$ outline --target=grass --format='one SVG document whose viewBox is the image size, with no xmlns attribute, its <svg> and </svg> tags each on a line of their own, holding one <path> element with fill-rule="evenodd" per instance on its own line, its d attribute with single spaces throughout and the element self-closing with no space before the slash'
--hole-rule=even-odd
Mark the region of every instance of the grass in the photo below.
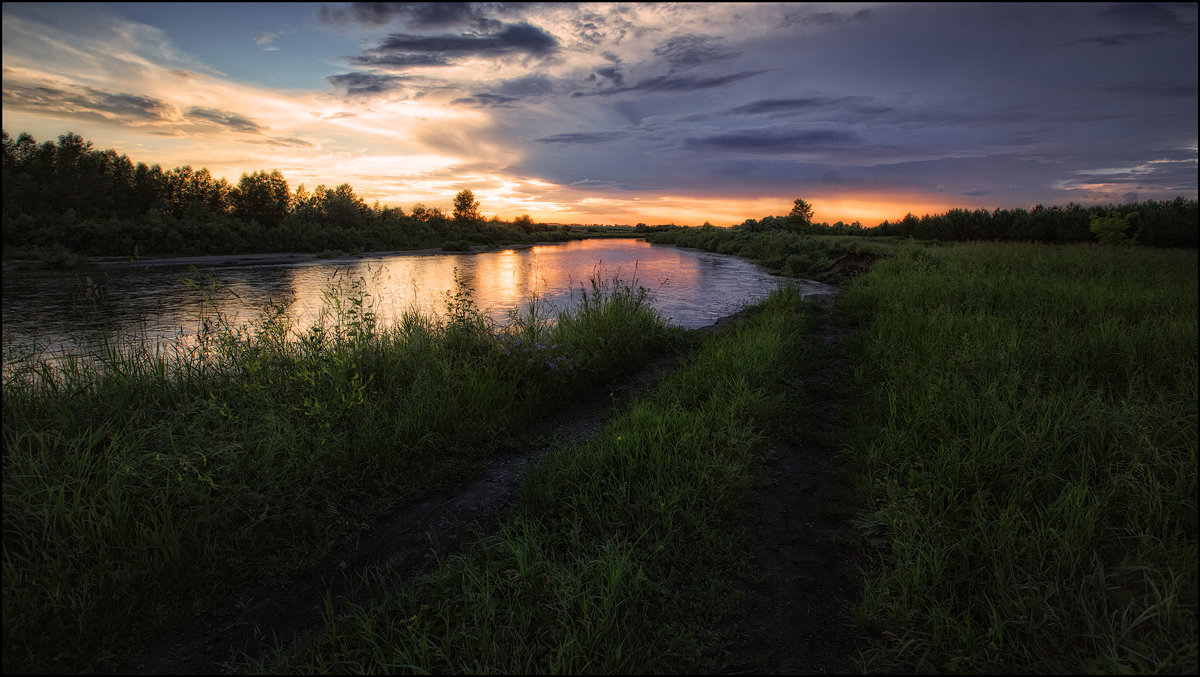
<svg viewBox="0 0 1200 677">
<path fill-rule="evenodd" d="M 858 666 L 865 672 L 1196 672 L 1197 660 L 1197 261 L 1195 251 L 1015 244 L 918 245 L 878 242 L 857 253 L 891 252 L 844 289 L 838 308 L 859 330 L 842 349 L 858 399 L 840 428 L 814 412 L 827 384 L 809 383 L 825 353 L 810 346 L 811 316 L 795 294 L 780 292 L 727 333 L 707 339 L 683 366 L 611 419 L 595 438 L 550 455 L 527 476 L 516 508 L 496 531 L 439 560 L 432 574 L 397 588 L 384 571 L 368 581 L 376 601 L 328 616 L 326 632 L 295 654 L 248 668 L 276 672 L 697 672 L 737 670 L 737 659 L 726 652 L 741 619 L 736 582 L 757 576 L 738 527 L 776 436 L 839 442 L 858 494 L 857 538 L 868 563 L 855 619 L 864 636 Z M 592 386 L 678 340 L 645 305 L 644 291 L 596 283 L 572 313 L 550 321 L 533 308 L 503 331 L 480 318 L 465 288 L 449 300 L 444 322 L 411 313 L 397 328 L 375 328 L 370 302 L 353 287 L 331 291 L 326 327 L 296 337 L 277 313 L 246 329 L 213 324 L 204 351 L 177 357 L 115 350 L 101 367 L 71 360 L 54 373 L 35 367 L 6 377 L 4 417 L 4 642 L 6 671 L 85 670 L 107 665 L 137 642 L 127 618 L 142 618 L 142 629 L 191 617 L 198 601 L 245 578 L 244 571 L 285 576 L 353 534 L 363 520 L 416 496 L 422 487 L 466 477 L 473 461 L 508 445 L 514 432 L 575 390 Z M 831 257 L 837 242 L 742 240 L 787 267 L 787 256 Z"/>
<path fill-rule="evenodd" d="M 443 560 L 432 574 L 400 586 L 383 571 L 372 582 L 375 602 L 327 617 L 327 632 L 293 656 L 279 656 L 276 663 L 256 666 L 266 672 L 634 673 L 715 670 L 727 666 L 726 646 L 740 611 L 733 581 L 749 576 L 746 541 L 737 528 L 772 447 L 764 431 L 787 411 L 778 377 L 803 341 L 806 309 L 795 292 L 779 292 L 759 308 L 747 322 L 705 342 L 687 362 L 646 395 L 612 418 L 594 438 L 552 454 L 535 467 L 523 482 L 518 506 L 494 534 Z"/>
<path fill-rule="evenodd" d="M 1197 253 L 1098 246 L 968 245 L 902 249 L 844 291 L 842 305 L 868 324 L 858 338 L 857 381 L 863 395 L 861 425 L 848 450 L 869 504 L 859 527 L 875 567 L 864 576 L 864 599 L 858 618 L 875 639 L 860 658 L 867 672 L 1195 672 L 1197 663 Z"/>
<path fill-rule="evenodd" d="M 196 347 L 153 348 L 114 340 L 98 361 L 69 356 L 56 364 L 33 361 L 9 369 L 4 380 L 3 642 L 5 671 L 88 671 L 108 667 L 133 651 L 148 632 L 186 622 L 224 591 L 251 578 L 286 577 L 316 562 L 336 544 L 354 536 L 370 519 L 467 475 L 475 462 L 505 448 L 526 425 L 584 388 L 593 387 L 676 343 L 682 330 L 668 328 L 649 304 L 645 289 L 594 280 L 580 307 L 551 321 L 532 310 L 497 328 L 476 310 L 466 287 L 450 298 L 445 321 L 411 311 L 395 327 L 379 328 L 360 281 L 330 288 L 324 321 L 303 334 L 291 328 L 283 305 L 272 308 L 251 325 L 234 327 L 213 314 L 204 318 Z"/>
</svg>

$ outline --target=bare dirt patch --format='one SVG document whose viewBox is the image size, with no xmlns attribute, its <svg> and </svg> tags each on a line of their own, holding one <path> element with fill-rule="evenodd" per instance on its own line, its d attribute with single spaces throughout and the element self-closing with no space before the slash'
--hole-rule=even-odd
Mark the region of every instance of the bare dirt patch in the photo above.
<svg viewBox="0 0 1200 677">
<path fill-rule="evenodd" d="M 848 614 L 858 595 L 853 551 L 846 543 L 850 511 L 838 476 L 839 460 L 836 449 L 819 441 L 827 438 L 833 425 L 847 414 L 835 398 L 810 398 L 807 420 L 823 422 L 810 441 L 776 440 L 769 470 L 772 481 L 759 490 L 755 508 L 743 525 L 755 544 L 754 561 L 761 578 L 747 583 L 742 589 L 746 594 L 746 623 L 734 657 L 738 672 L 749 674 L 828 674 L 849 672 L 856 645 Z M 821 342 L 819 367 L 805 378 L 818 380 L 818 391 L 836 391 L 845 377 L 845 364 L 833 349 L 850 331 L 832 320 L 836 294 L 816 298 L 820 305 L 816 337 Z"/>
</svg>

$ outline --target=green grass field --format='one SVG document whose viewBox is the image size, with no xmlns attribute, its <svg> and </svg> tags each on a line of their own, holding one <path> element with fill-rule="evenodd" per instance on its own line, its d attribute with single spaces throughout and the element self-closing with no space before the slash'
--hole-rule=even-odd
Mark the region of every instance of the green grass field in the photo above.
<svg viewBox="0 0 1200 677">
<path fill-rule="evenodd" d="M 855 487 L 854 539 L 863 554 L 862 603 L 852 610 L 862 652 L 850 657 L 864 672 L 1195 672 L 1197 664 L 1197 252 L 1087 245 L 874 242 L 875 268 L 843 287 L 837 320 L 857 330 L 839 349 L 851 371 L 852 414 L 829 428 L 811 410 L 814 393 L 842 386 L 807 382 L 815 372 L 813 309 L 790 292 L 779 292 L 731 330 L 705 339 L 674 373 L 610 419 L 595 438 L 548 455 L 525 479 L 518 506 L 495 532 L 441 557 L 433 573 L 400 587 L 373 578 L 374 601 L 328 617 L 326 633 L 294 654 L 246 670 L 316 672 L 699 672 L 737 669 L 728 652 L 742 616 L 736 583 L 756 576 L 745 535 L 737 527 L 763 474 L 773 436 L 817 436 L 840 447 L 844 474 Z M 144 624 L 184 622 L 205 599 L 246 579 L 245 571 L 286 577 L 353 533 L 362 521 L 414 498 L 425 485 L 450 486 L 468 476 L 478 456 L 452 454 L 460 447 L 493 454 L 556 403 L 682 341 L 680 332 L 666 329 L 635 289 L 599 286 L 576 312 L 551 324 L 530 317 L 503 333 L 483 322 L 461 294 L 444 324 L 413 314 L 400 327 L 374 328 L 368 300 L 350 289 L 335 294 L 329 330 L 291 339 L 278 317 L 248 329 L 215 331 L 209 353 L 175 362 L 143 352 L 116 352 L 99 369 L 74 361 L 52 376 L 34 369 L 6 378 L 4 386 L 4 670 L 96 670 L 137 647 L 131 616 Z"/>
<path fill-rule="evenodd" d="M 875 566 L 864 576 L 864 603 L 858 613 L 872 640 L 861 665 L 866 671 L 973 672 L 1195 672 L 1197 657 L 1197 256 L 1195 251 L 1005 244 L 902 248 L 844 291 L 842 307 L 868 323 L 857 339 L 857 376 L 863 396 L 859 429 L 846 449 L 868 499 L 860 525 Z"/>
<path fill-rule="evenodd" d="M 397 327 L 376 327 L 369 300 L 358 285 L 332 287 L 327 300 L 328 320 L 302 336 L 293 332 L 279 306 L 251 326 L 230 326 L 213 316 L 199 347 L 173 351 L 115 342 L 100 361 L 30 362 L 5 374 L 3 414 L 4 462 L 4 666 L 15 671 L 95 670 L 130 653 L 148 630 L 183 623 L 225 591 L 252 578 L 281 578 L 302 571 L 379 516 L 439 487 L 456 485 L 471 474 L 477 461 L 510 447 L 527 426 L 586 388 L 598 386 L 679 342 L 683 330 L 666 326 L 640 289 L 595 280 L 578 307 L 550 322 L 532 309 L 506 327 L 493 327 L 475 308 L 465 288 L 449 300 L 446 321 L 410 312 Z"/>
</svg>

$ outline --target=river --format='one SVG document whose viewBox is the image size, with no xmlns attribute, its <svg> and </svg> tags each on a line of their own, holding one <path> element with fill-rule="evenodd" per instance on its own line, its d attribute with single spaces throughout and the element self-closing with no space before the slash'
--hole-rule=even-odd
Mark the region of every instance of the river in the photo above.
<svg viewBox="0 0 1200 677">
<path fill-rule="evenodd" d="M 577 303 L 581 287 L 590 290 L 593 277 L 608 282 L 616 278 L 648 289 L 654 305 L 670 321 L 688 328 L 705 326 L 743 306 L 763 299 L 783 281 L 755 263 L 731 256 L 648 243 L 638 238 L 585 240 L 472 254 L 443 253 L 378 255 L 292 262 L 283 257 L 247 264 L 219 265 L 203 269 L 165 265 L 133 265 L 54 275 L 8 274 L 3 275 L 3 336 L 5 365 L 22 354 L 61 355 L 64 351 L 87 354 L 103 331 L 126 340 L 193 341 L 204 317 L 216 309 L 236 325 L 250 322 L 269 302 L 286 303 L 297 328 L 303 330 L 317 320 L 330 289 L 337 285 L 348 291 L 355 282 L 370 300 L 380 326 L 386 327 L 410 307 L 438 315 L 445 314 L 447 295 L 465 283 L 478 307 L 497 322 L 505 323 L 510 312 L 524 312 L 535 297 L 548 315 Z M 806 294 L 828 293 L 832 288 L 818 282 L 795 280 Z"/>
</svg>

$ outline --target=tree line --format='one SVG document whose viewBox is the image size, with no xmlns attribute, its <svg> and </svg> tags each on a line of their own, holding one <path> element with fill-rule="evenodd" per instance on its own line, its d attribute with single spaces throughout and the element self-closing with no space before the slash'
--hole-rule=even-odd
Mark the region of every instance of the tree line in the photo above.
<svg viewBox="0 0 1200 677">
<path fill-rule="evenodd" d="M 1124 240 L 1148 246 L 1197 248 L 1198 208 L 1197 201 L 1178 197 L 1173 200 L 1086 207 L 1071 201 L 1066 207 L 1037 205 L 1032 209 L 952 209 L 944 213 L 919 217 L 909 214 L 899 221 L 885 221 L 873 227 L 863 227 L 861 223 L 814 223 L 811 205 L 799 198 L 788 216 L 768 216 L 759 220 L 749 219 L 733 228 L 748 232 L 783 230 L 806 235 L 846 235 L 899 236 L 925 240 L 965 241 L 971 240 L 1028 241 L 1054 243 L 1087 242 L 1110 239 L 1097 231 L 1096 224 L 1118 219 L 1125 224 L 1122 234 Z"/>
<path fill-rule="evenodd" d="M 485 220 L 470 189 L 459 192 L 452 215 L 418 202 L 407 214 L 402 208 L 367 205 L 348 183 L 331 188 L 320 185 L 309 192 L 302 184 L 293 191 L 279 170 L 244 173 L 236 184 L 189 165 L 166 170 L 159 165 L 137 162 L 114 150 L 96 150 L 91 142 L 71 132 L 40 143 L 25 132 L 14 139 L 3 130 L 3 245 L 6 258 L 58 250 L 93 256 L 129 256 L 385 250 L 443 246 L 462 250 L 473 244 L 492 245 L 567 238 L 562 227 L 534 223 L 527 214 L 507 223 L 496 218 Z"/>
</svg>

